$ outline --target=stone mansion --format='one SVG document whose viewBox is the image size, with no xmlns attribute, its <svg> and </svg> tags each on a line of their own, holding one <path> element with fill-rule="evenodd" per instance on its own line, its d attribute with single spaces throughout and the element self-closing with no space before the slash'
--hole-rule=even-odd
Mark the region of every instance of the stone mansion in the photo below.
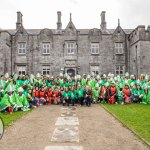
<svg viewBox="0 0 150 150">
<path fill-rule="evenodd" d="M 55 76 L 59 74 L 60 72 L 67 73 L 71 75 L 80 74 L 88 74 L 92 72 L 99 73 L 107 73 L 111 72 L 117 75 L 123 75 L 126 71 L 130 74 L 140 75 L 142 73 L 150 73 L 150 25 L 147 29 L 142 25 L 137 26 L 137 28 L 133 29 L 122 29 L 119 22 L 115 29 L 107 29 L 105 17 L 105 11 L 102 11 L 101 16 L 101 21 L 100 28 L 84 29 L 76 29 L 70 14 L 70 19 L 68 24 L 66 28 L 62 29 L 61 14 L 60 10 L 57 14 L 57 25 L 56 29 L 50 29 L 46 28 L 42 29 L 26 29 L 23 25 L 23 21 L 22 23 L 23 16 L 21 12 L 17 12 L 17 18 L 16 29 L 10 30 L 0 29 L 0 75 L 1 75 L 7 72 L 11 74 L 15 73 L 24 74 L 33 74 L 40 73 L 44 75 L 48 74 Z"/>
</svg>

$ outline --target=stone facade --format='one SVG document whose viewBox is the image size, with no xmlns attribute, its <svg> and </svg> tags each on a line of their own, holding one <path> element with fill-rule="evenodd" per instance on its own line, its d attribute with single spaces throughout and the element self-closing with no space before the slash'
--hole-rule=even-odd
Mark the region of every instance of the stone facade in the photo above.
<svg viewBox="0 0 150 150">
<path fill-rule="evenodd" d="M 107 73 L 111 72 L 115 74 L 123 74 L 124 72 L 128 72 L 132 74 L 138 75 L 142 73 L 150 73 L 150 25 L 147 30 L 144 26 L 139 26 L 135 29 L 122 29 L 118 20 L 118 26 L 114 29 L 107 29 L 105 14 L 104 10 L 101 14 L 101 20 L 100 29 L 92 28 L 94 29 L 76 29 L 75 25 L 74 25 L 70 13 L 70 19 L 68 24 L 66 28 L 62 30 L 61 12 L 57 12 L 58 18 L 57 25 L 57 29 L 25 29 L 22 23 L 22 19 L 23 15 L 19 12 L 17 12 L 17 21 L 15 30 L 0 30 L 0 73 L 1 75 L 7 72 L 11 74 L 15 73 L 25 73 L 29 74 L 31 73 L 35 74 L 39 72 L 45 74 L 49 74 L 55 76 L 62 72 L 67 72 L 73 75 L 76 74 L 88 74 L 92 72 L 99 73 Z"/>
</svg>

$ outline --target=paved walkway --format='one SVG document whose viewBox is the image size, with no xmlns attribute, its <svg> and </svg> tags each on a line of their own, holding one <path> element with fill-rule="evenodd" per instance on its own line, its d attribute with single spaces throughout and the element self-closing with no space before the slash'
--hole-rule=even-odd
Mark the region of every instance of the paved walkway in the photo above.
<svg viewBox="0 0 150 150">
<path fill-rule="evenodd" d="M 3 150 L 148 150 L 148 148 L 132 134 L 129 130 L 125 128 L 116 120 L 108 113 L 102 108 L 98 105 L 93 105 L 90 108 L 86 107 L 79 107 L 79 106 L 75 109 L 58 106 L 51 105 L 47 106 L 40 107 L 33 111 L 33 112 L 14 123 L 14 125 L 10 127 L 6 130 L 2 140 L 0 142 L 0 149 Z"/>
</svg>

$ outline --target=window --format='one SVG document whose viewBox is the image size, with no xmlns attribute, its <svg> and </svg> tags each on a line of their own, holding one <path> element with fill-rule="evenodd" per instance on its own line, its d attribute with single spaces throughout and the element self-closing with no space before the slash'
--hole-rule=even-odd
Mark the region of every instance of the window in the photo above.
<svg viewBox="0 0 150 150">
<path fill-rule="evenodd" d="M 75 47 L 75 43 L 67 43 L 67 54 L 74 54 Z"/>
<path fill-rule="evenodd" d="M 99 74 L 99 66 L 91 66 L 91 73 L 98 74 Z"/>
<path fill-rule="evenodd" d="M 91 54 L 99 54 L 99 43 L 91 43 Z"/>
<path fill-rule="evenodd" d="M 26 54 L 26 43 L 19 43 L 18 46 L 18 54 Z"/>
<path fill-rule="evenodd" d="M 115 50 L 116 54 L 123 54 L 123 43 L 115 43 Z"/>
<path fill-rule="evenodd" d="M 49 75 L 50 73 L 50 66 L 43 66 L 42 74 L 45 75 Z"/>
<path fill-rule="evenodd" d="M 19 74 L 25 75 L 26 73 L 26 66 L 17 66 L 18 74 L 21 75 Z"/>
<path fill-rule="evenodd" d="M 116 70 L 114 71 L 116 71 L 116 75 L 122 75 L 120 76 L 124 75 L 124 66 L 116 66 Z"/>
<path fill-rule="evenodd" d="M 43 49 L 43 54 L 50 54 L 50 43 L 43 43 L 43 48 L 42 51 Z"/>
</svg>

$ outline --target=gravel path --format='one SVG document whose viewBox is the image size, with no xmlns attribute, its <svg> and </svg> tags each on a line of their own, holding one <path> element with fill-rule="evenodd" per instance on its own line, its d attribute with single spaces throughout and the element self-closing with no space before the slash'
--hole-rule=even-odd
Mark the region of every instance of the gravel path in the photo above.
<svg viewBox="0 0 150 150">
<path fill-rule="evenodd" d="M 63 143 L 53 142 L 51 140 L 54 131 L 56 127 L 55 124 L 59 116 L 60 118 L 61 110 L 62 106 L 56 106 L 52 105 L 50 106 L 46 106 L 40 107 L 33 111 L 33 112 L 14 123 L 14 125 L 6 129 L 2 140 L 0 142 L 0 150 L 44 150 L 46 146 L 83 146 L 83 150 L 148 150 L 148 148 L 131 133 L 128 129 L 124 128 L 121 124 L 102 108 L 98 105 L 93 105 L 90 108 L 86 107 L 76 107 L 76 114 L 79 120 L 79 142 L 73 142 L 75 143 L 67 142 Z"/>
</svg>

